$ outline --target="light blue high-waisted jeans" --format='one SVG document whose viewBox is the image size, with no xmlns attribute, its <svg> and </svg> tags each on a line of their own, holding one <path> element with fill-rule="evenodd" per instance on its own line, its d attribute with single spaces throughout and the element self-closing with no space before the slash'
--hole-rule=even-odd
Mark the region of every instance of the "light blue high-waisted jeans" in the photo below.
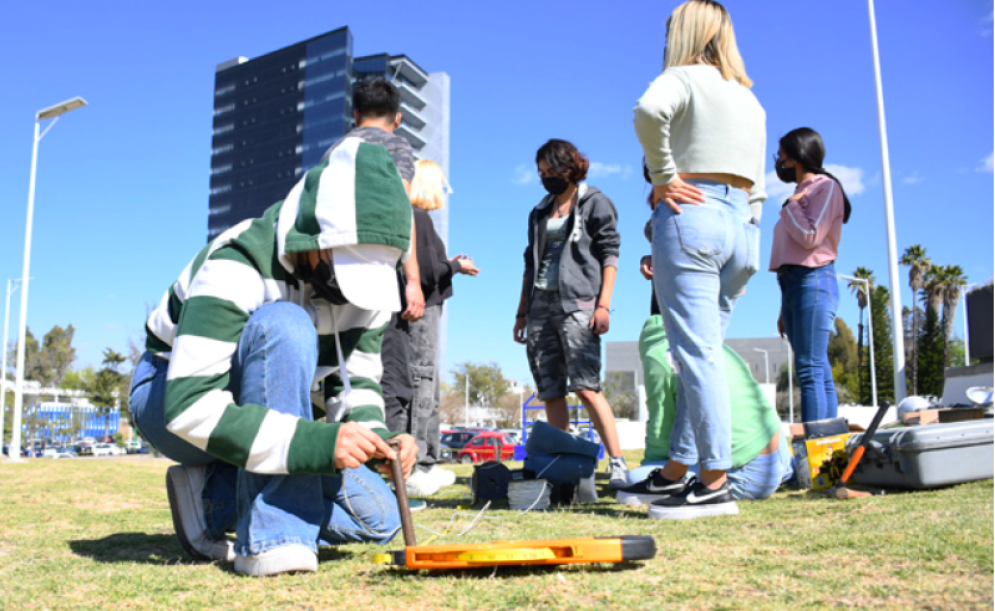
<svg viewBox="0 0 995 611">
<path fill-rule="evenodd" d="M 129 405 L 133 421 L 141 433 L 160 453 L 186 466 L 208 466 L 203 499 L 209 534 L 216 539 L 235 528 L 237 554 L 254 555 L 282 545 L 297 543 L 316 550 L 318 543 L 328 545 L 353 542 L 387 543 L 401 528 L 396 498 L 382 478 L 366 467 L 341 471 L 338 476 L 302 474 L 273 476 L 250 473 L 207 454 L 165 429 L 164 402 L 168 361 L 146 352 L 134 373 Z M 239 403 L 254 403 L 309 420 L 313 418 L 310 395 L 311 384 L 317 362 L 318 338 L 308 313 L 295 304 L 281 302 L 265 306 L 252 314 L 244 328 L 232 363 L 230 388 Z"/>
<path fill-rule="evenodd" d="M 688 466 L 699 464 L 705 470 L 727 470 L 731 468 L 731 416 L 722 355 L 722 345 L 733 307 L 750 279 L 759 269 L 759 227 L 753 220 L 746 192 L 721 183 L 704 180 L 687 180 L 704 193 L 706 201 L 700 205 L 684 204 L 680 215 L 661 203 L 652 214 L 652 236 L 653 284 L 669 340 L 673 365 L 679 381 L 675 419 L 671 436 L 670 459 Z"/>
</svg>

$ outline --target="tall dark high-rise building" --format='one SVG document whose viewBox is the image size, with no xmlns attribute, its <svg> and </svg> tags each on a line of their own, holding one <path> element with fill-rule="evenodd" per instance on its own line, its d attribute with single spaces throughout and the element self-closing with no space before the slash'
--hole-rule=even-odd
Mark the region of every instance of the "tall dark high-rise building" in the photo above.
<svg viewBox="0 0 995 611">
<path fill-rule="evenodd" d="M 407 56 L 382 54 L 353 58 L 353 38 L 347 26 L 250 60 L 241 57 L 219 64 L 216 71 L 208 226 L 208 240 L 246 218 L 257 217 L 270 205 L 284 198 L 302 174 L 315 165 L 327 149 L 353 127 L 352 84 L 376 77 L 384 77 L 397 85 L 402 97 L 402 124 L 396 132 L 410 141 L 417 157 L 437 161 L 449 176 L 449 76 L 444 73 L 428 74 Z M 446 209 L 432 214 L 438 233 L 448 242 L 448 220 Z"/>
<path fill-rule="evenodd" d="M 347 26 L 249 60 L 242 56 L 220 64 L 216 67 L 208 226 L 208 241 L 244 219 L 257 217 L 272 204 L 286 197 L 300 176 L 319 162 L 325 151 L 353 127 L 352 84 L 380 76 L 395 83 L 401 95 L 402 124 L 396 131 L 410 142 L 417 157 L 436 161 L 449 177 L 450 79 L 446 72 L 428 73 L 406 55 L 377 54 L 354 58 L 352 34 Z M 448 206 L 430 213 L 439 236 L 448 244 Z M 447 326 L 444 313 L 440 333 L 440 362 L 444 368 Z"/>
</svg>

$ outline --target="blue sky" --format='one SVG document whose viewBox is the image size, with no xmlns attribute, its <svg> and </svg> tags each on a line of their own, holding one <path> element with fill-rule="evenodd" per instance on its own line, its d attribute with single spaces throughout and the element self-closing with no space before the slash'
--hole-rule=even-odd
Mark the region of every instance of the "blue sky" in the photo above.
<svg viewBox="0 0 995 611">
<path fill-rule="evenodd" d="M 507 378 L 530 380 L 524 349 L 511 341 L 519 292 L 527 214 L 543 194 L 532 164 L 536 148 L 551 136 L 573 140 L 593 161 L 589 181 L 611 197 L 619 210 L 622 254 L 608 341 L 635 340 L 648 311 L 649 285 L 638 275 L 638 258 L 649 251 L 641 229 L 648 215 L 630 109 L 661 68 L 665 19 L 677 2 L 630 2 L 620 11 L 604 1 L 471 3 L 467 2 L 393 3 L 216 1 L 156 3 L 54 0 L 37 12 L 27 3 L 7 3 L 0 19 L 4 93 L 0 98 L 0 284 L 21 274 L 34 112 L 74 96 L 84 96 L 91 106 L 64 116 L 41 143 L 33 239 L 28 325 L 38 337 L 57 324 L 76 327 L 77 366 L 99 363 L 104 347 L 125 351 L 129 337 L 141 341 L 145 314 L 202 244 L 206 234 L 214 65 L 239 55 L 253 57 L 348 24 L 354 33 L 356 55 L 405 52 L 429 72 L 445 71 L 452 77 L 451 254 L 471 254 L 482 271 L 477 278 L 460 277 L 449 305 L 449 365 L 466 360 L 499 362 Z M 961 265 L 973 283 L 993 275 L 993 25 L 991 0 L 879 0 L 876 4 L 892 170 L 898 246 L 922 243 L 936 263 Z M 768 153 L 774 153 L 778 136 L 802 125 L 818 129 L 853 201 L 854 215 L 844 232 L 837 269 L 847 272 L 864 265 L 888 282 L 880 158 L 866 2 L 727 1 L 754 91 L 768 113 Z M 752 280 L 732 319 L 729 337 L 774 336 L 780 297 L 773 273 L 761 272 Z M 766 266 L 776 213 L 787 191 L 774 181 L 764 212 L 762 254 Z M 846 295 L 839 315 L 856 327 L 855 301 Z M 18 293 L 11 306 L 11 337 L 17 336 Z"/>
</svg>

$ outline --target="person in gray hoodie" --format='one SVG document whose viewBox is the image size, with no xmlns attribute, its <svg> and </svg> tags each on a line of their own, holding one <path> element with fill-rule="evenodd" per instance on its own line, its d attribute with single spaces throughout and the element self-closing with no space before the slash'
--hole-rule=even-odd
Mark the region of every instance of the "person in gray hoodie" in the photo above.
<svg viewBox="0 0 995 611">
<path fill-rule="evenodd" d="M 618 262 L 620 236 L 617 230 L 617 213 L 613 202 L 597 189 L 582 182 L 586 178 L 589 162 L 572 143 L 552 138 L 537 151 L 536 162 L 543 186 L 549 193 L 530 213 L 528 223 L 528 244 L 524 254 L 525 267 L 522 290 L 514 328 L 514 340 L 526 345 L 530 365 L 538 390 L 538 398 L 545 403 L 548 423 L 563 430 L 570 428 L 566 394 L 574 392 L 585 407 L 609 454 L 610 488 L 628 486 L 628 470 L 622 457 L 612 409 L 601 391 L 600 336 L 609 330 L 610 305 Z"/>
</svg>

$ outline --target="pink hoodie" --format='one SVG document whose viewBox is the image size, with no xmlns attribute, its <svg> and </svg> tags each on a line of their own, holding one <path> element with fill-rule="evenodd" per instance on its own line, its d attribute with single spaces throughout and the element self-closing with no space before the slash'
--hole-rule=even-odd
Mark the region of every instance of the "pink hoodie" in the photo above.
<svg viewBox="0 0 995 611">
<path fill-rule="evenodd" d="M 781 209 L 779 222 L 775 225 L 769 271 L 776 271 L 783 265 L 797 265 L 814 268 L 823 266 L 836 260 L 844 216 L 844 202 L 842 192 L 835 180 L 822 174 L 805 180 L 796 187 L 795 194 L 806 192 L 800 199 L 791 201 Z"/>
</svg>

